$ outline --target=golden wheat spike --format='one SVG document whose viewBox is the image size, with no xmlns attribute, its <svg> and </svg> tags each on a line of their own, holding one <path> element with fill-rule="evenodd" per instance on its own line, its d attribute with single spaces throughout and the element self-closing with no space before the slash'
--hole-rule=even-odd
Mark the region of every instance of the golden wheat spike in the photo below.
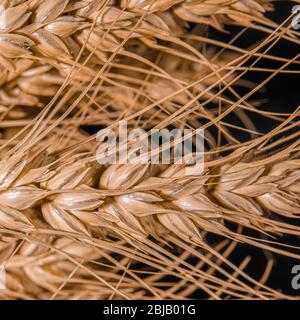
<svg viewBox="0 0 300 320">
<path fill-rule="evenodd" d="M 260 241 L 254 241 L 227 227 L 225 223 L 230 222 L 271 235 L 288 234 L 299 234 L 299 228 L 288 223 L 280 222 L 267 215 L 268 210 L 283 216 L 293 217 L 300 213 L 300 208 L 296 194 L 298 194 L 297 179 L 300 163 L 298 159 L 288 160 L 288 156 L 279 154 L 274 162 L 274 156 L 247 163 L 242 159 L 217 165 L 205 162 L 209 169 L 193 176 L 187 176 L 184 166 L 174 165 L 111 165 L 103 167 L 93 161 L 83 159 L 68 163 L 61 163 L 51 170 L 51 164 L 35 167 L 32 163 L 46 163 L 44 161 L 16 156 L 2 163 L 0 202 L 0 224 L 4 231 L 2 258 L 13 280 L 20 271 L 24 278 L 21 282 L 34 282 L 26 285 L 20 292 L 25 292 L 31 297 L 48 298 L 55 293 L 62 284 L 74 265 L 79 264 L 80 271 L 70 283 L 78 281 L 81 273 L 84 278 L 101 276 L 101 280 L 111 282 L 114 276 L 98 269 L 97 262 L 102 256 L 105 242 L 108 249 L 126 255 L 125 242 L 142 252 L 132 256 L 133 265 L 140 261 L 156 270 L 167 270 L 181 281 L 189 281 L 181 268 L 165 264 L 175 263 L 173 253 L 166 261 L 158 255 L 154 261 L 143 258 L 143 252 L 151 252 L 149 245 L 156 246 L 155 249 L 166 253 L 162 239 L 168 239 L 169 243 L 173 242 L 186 251 L 186 245 L 203 248 L 208 256 L 213 248 L 206 245 L 206 234 L 211 233 L 220 235 L 231 240 L 244 242 L 295 258 L 300 257 L 285 250 L 279 250 L 271 245 L 261 246 Z M 208 283 L 199 284 L 196 279 L 202 274 L 201 269 L 196 269 L 188 263 L 195 286 L 186 293 L 201 290 L 212 297 L 217 298 L 210 288 L 223 291 L 224 283 L 218 278 L 208 278 Z M 286 297 L 269 288 L 252 292 L 246 292 L 245 284 L 237 283 L 233 280 L 232 288 L 226 288 L 224 292 L 230 291 L 233 297 L 249 297 L 253 294 L 260 298 Z M 134 294 L 137 283 L 131 283 L 129 291 L 115 292 L 116 297 L 142 298 L 149 288 L 140 289 Z M 166 272 L 152 271 L 159 277 L 152 284 L 155 292 Z M 87 282 L 87 292 L 84 298 L 90 298 L 94 289 L 99 289 L 99 284 L 95 283 L 90 287 Z M 78 256 L 85 261 L 95 261 L 95 265 L 91 270 L 85 265 L 81 266 Z M 66 244 L 58 247 L 60 251 L 52 253 L 51 246 L 58 241 Z M 96 298 L 104 298 L 114 293 L 113 289 L 105 282 L 108 292 Z M 38 293 L 26 291 L 33 286 L 41 286 Z M 150 235 L 162 242 L 160 245 L 149 240 Z M 198 256 L 197 251 L 187 251 L 187 256 Z M 199 259 L 204 263 L 214 268 L 214 263 Z M 18 253 L 13 258 L 8 258 L 15 249 Z M 22 240 L 22 249 L 18 248 L 18 239 Z M 36 261 L 35 255 L 41 255 L 41 260 Z M 9 297 L 14 296 L 9 292 L 2 292 Z M 179 294 L 170 297 L 177 298 L 185 297 Z M 35 237 L 43 231 L 44 237 Z M 82 289 L 81 285 L 70 294 Z M 26 249 L 30 243 L 31 249 Z M 26 262 L 27 267 L 21 267 Z"/>
<path fill-rule="evenodd" d="M 6 104 L 13 103 L 23 105 L 36 106 L 40 105 L 36 97 L 51 96 L 57 91 L 57 85 L 61 84 L 70 70 L 74 65 L 81 46 L 85 46 L 85 52 L 92 52 L 96 58 L 83 67 L 79 62 L 79 68 L 84 68 L 80 73 L 79 81 L 90 81 L 95 74 L 93 69 L 99 64 L 104 64 L 108 58 L 108 54 L 115 51 L 118 46 L 125 38 L 129 37 L 126 46 L 127 50 L 119 53 L 128 55 L 127 51 L 136 40 L 141 41 L 141 47 L 149 46 L 159 50 L 171 50 L 176 53 L 175 48 L 157 44 L 156 40 L 162 40 L 181 45 L 185 45 L 179 38 L 188 34 L 184 20 L 204 24 L 212 24 L 220 27 L 222 23 L 237 19 L 240 14 L 239 23 L 243 22 L 248 26 L 254 20 L 259 18 L 263 21 L 262 11 L 269 9 L 269 1 L 206 1 L 198 3 L 186 1 L 151 1 L 140 2 L 128 1 L 121 2 L 120 6 L 113 1 L 23 1 L 11 2 L 3 1 L 4 10 L 2 17 L 6 20 L 0 32 L 0 46 L 1 50 L 0 63 L 3 69 L 1 81 L 2 86 L 6 84 L 7 88 L 3 87 L 2 99 Z M 136 26 L 132 35 L 131 32 L 132 26 Z M 190 18 L 188 12 L 192 13 Z"/>
<path fill-rule="evenodd" d="M 200 230 L 213 232 L 224 235 L 232 235 L 222 222 L 228 220 L 247 227 L 277 232 L 276 220 L 272 231 L 272 220 L 265 215 L 267 209 L 277 214 L 291 218 L 300 213 L 300 208 L 296 194 L 299 193 L 298 173 L 300 169 L 300 162 L 298 158 L 290 159 L 285 155 L 273 161 L 267 158 L 249 162 L 239 158 L 229 162 L 224 157 L 224 163 L 219 159 L 220 164 L 211 166 L 210 161 L 206 161 L 207 170 L 189 175 L 186 170 L 186 165 L 161 165 L 125 164 L 99 165 L 96 161 L 84 158 L 76 161 L 57 164 L 55 169 L 51 169 L 52 165 L 40 160 L 36 163 L 44 163 L 42 167 L 32 165 L 32 161 L 22 156 L 14 156 L 7 160 L 1 162 L 1 175 L 0 188 L 1 214 L 0 224 L 8 228 L 21 231 L 25 228 L 33 229 L 34 223 L 26 214 L 26 210 L 33 208 L 40 208 L 46 222 L 55 229 L 60 230 L 91 235 L 90 228 L 104 224 L 115 231 L 119 228 L 130 236 L 135 236 L 142 239 L 151 233 L 142 222 L 145 217 L 153 219 L 154 225 L 158 223 L 186 240 L 201 238 Z"/>
</svg>

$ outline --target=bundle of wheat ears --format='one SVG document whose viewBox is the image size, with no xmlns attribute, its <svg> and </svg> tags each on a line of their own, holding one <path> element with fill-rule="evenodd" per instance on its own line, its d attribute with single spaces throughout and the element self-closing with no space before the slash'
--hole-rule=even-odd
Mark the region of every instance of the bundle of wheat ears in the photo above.
<svg viewBox="0 0 300 320">
<path fill-rule="evenodd" d="M 299 246 L 300 227 L 297 221 L 300 210 L 300 168 L 299 109 L 287 113 L 264 110 L 262 101 L 252 99 L 255 93 L 263 91 L 267 83 L 280 73 L 298 73 L 299 55 L 289 59 L 274 55 L 271 49 L 283 40 L 296 46 L 300 43 L 299 34 L 292 26 L 293 13 L 278 25 L 266 16 L 273 8 L 272 0 L 0 0 L 0 253 L 0 264 L 6 272 L 5 288 L 0 290 L 0 299 L 295 299 L 274 285 L 270 277 L 278 255 L 296 261 L 300 259 Z M 158 129 L 166 128 L 203 129 L 205 136 L 204 168 L 198 171 L 195 164 L 192 175 L 187 173 L 188 164 L 134 164 L 130 163 L 98 164 L 97 153 L 99 146 L 94 129 L 109 128 L 116 132 L 120 120 L 126 120 L 129 128 Z M 246 50 L 235 44 L 248 30 L 254 30 L 261 35 L 261 40 Z M 263 135 L 253 119 L 253 115 L 271 122 L 273 127 Z M 249 71 L 265 74 L 265 80 L 251 83 L 246 76 Z M 272 61 L 280 65 L 276 70 L 260 67 L 260 61 Z M 238 29 L 229 42 L 215 39 L 214 33 L 227 36 Z M 247 271 L 250 264 L 256 265 L 255 275 Z"/>
</svg>

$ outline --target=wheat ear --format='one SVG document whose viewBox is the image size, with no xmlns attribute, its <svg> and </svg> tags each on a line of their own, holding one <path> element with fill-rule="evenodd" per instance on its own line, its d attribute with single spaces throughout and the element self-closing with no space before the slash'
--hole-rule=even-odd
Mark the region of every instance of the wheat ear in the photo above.
<svg viewBox="0 0 300 320">
<path fill-rule="evenodd" d="M 296 156 L 291 160 L 281 154 L 248 163 L 239 158 L 235 162 L 218 159 L 219 165 L 213 165 L 217 161 L 206 162 L 207 170 L 199 175 L 186 176 L 185 168 L 177 165 L 166 166 L 128 165 L 111 165 L 107 167 L 100 167 L 95 161 L 88 159 L 78 159 L 78 155 L 70 162 L 51 165 L 46 155 L 40 153 L 31 157 L 14 156 L 1 164 L 1 188 L 0 225 L 6 229 L 6 235 L 3 240 L 2 260 L 6 258 L 13 249 L 19 252 L 5 264 L 14 272 L 27 260 L 24 270 L 27 280 L 39 285 L 43 278 L 41 297 L 47 297 L 57 290 L 57 285 L 62 284 L 75 260 L 80 256 L 84 259 L 91 260 L 106 256 L 105 251 L 98 252 L 102 242 L 107 247 L 113 245 L 114 249 L 126 256 L 126 247 L 122 247 L 124 241 L 138 250 L 149 252 L 149 235 L 157 239 L 167 239 L 184 248 L 184 243 L 202 247 L 209 254 L 211 249 L 206 242 L 206 234 L 211 233 L 223 236 L 236 242 L 241 241 L 279 253 L 299 258 L 297 254 L 289 253 L 251 239 L 227 227 L 227 221 L 268 234 L 299 234 L 300 228 L 283 222 L 279 222 L 266 214 L 271 211 L 284 217 L 293 217 L 300 213 L 300 207 L 297 195 L 299 191 L 298 174 L 300 162 Z M 71 261 L 49 251 L 49 240 L 66 255 L 71 254 Z M 197 283 L 193 275 L 193 290 L 201 289 L 214 298 L 209 285 Z M 253 291 L 259 297 L 271 298 L 275 293 L 270 289 L 264 289 L 268 292 Z M 112 278 L 108 272 L 107 276 L 100 276 L 108 288 L 103 297 L 114 292 L 106 282 Z M 30 239 L 32 249 L 28 248 L 27 242 L 18 248 L 15 233 L 21 239 Z M 182 269 L 180 265 L 169 272 L 183 281 Z M 147 287 L 132 297 L 141 299 Z M 63 268 L 60 276 L 50 276 L 57 269 Z M 46 264 L 52 264 L 53 271 L 43 269 Z M 141 253 L 133 257 L 139 261 L 144 259 Z M 158 269 L 157 261 L 146 261 Z M 235 292 L 247 290 L 239 283 L 240 288 Z M 35 254 L 42 257 L 38 262 L 34 259 Z M 83 273 L 90 274 L 83 266 Z M 213 283 L 221 281 L 213 277 Z M 118 242 L 122 246 L 117 250 Z M 41 232 L 46 234 L 36 237 Z M 197 252 L 190 252 L 197 257 Z M 212 262 L 211 267 L 216 268 Z"/>
<path fill-rule="evenodd" d="M 78 92 L 83 83 L 89 83 L 95 75 L 95 69 L 107 62 L 109 54 L 114 53 L 122 41 L 126 39 L 126 46 L 118 52 L 119 62 L 111 64 L 117 68 L 114 75 L 122 78 L 111 78 L 107 75 L 109 82 L 103 100 L 97 101 L 99 105 L 104 104 L 114 96 L 110 91 L 115 90 L 122 100 L 126 101 L 125 94 L 132 94 L 129 89 L 124 95 L 114 81 L 121 79 L 131 89 L 130 77 L 126 79 L 123 71 L 130 64 L 143 71 L 140 64 L 147 63 L 152 67 L 158 67 L 151 61 L 146 62 L 150 57 L 146 47 L 153 49 L 152 56 L 158 51 L 177 56 L 181 59 L 187 59 L 199 63 L 199 53 L 193 45 L 186 43 L 189 35 L 187 22 L 199 23 L 201 25 L 208 25 L 223 30 L 223 24 L 233 22 L 250 27 L 255 22 L 269 24 L 262 14 L 271 8 L 270 1 L 206 1 L 199 3 L 184 1 L 122 1 L 119 5 L 114 1 L 62 1 L 29 1 L 3 2 L 6 23 L 0 31 L 1 96 L 3 113 L 10 119 L 25 119 L 28 114 L 24 108 L 16 108 L 12 111 L 11 105 L 17 106 L 40 107 L 44 104 L 45 97 L 52 98 L 69 76 Z M 152 88 L 145 90 L 155 99 L 154 93 L 159 88 L 154 78 Z M 140 48 L 135 55 L 137 41 Z M 131 33 L 132 26 L 136 26 L 133 33 Z M 159 44 L 163 40 L 167 44 Z M 82 56 L 78 59 L 80 51 Z M 84 105 L 84 100 L 80 106 Z M 89 54 L 92 58 L 88 59 Z"/>
</svg>

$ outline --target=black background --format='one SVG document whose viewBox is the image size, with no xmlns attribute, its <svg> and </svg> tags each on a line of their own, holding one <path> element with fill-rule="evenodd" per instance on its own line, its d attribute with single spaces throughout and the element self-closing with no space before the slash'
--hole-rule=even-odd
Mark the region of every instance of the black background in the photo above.
<svg viewBox="0 0 300 320">
<path fill-rule="evenodd" d="M 266 98 L 267 100 L 262 109 L 270 111 L 286 113 L 294 111 L 300 104 L 300 74 L 279 74 L 269 82 L 265 87 L 263 94 L 259 93 L 250 98 Z M 276 255 L 272 255 L 275 262 L 275 266 L 267 284 L 276 289 L 291 295 L 300 296 L 300 290 L 294 290 L 291 286 L 291 280 L 293 276 L 290 271 L 295 264 L 300 264 L 300 261 Z M 256 278 L 259 278 L 266 260 L 267 253 L 262 251 L 242 244 L 234 254 L 234 260 L 237 262 L 242 260 L 241 258 L 248 254 L 252 255 L 255 259 L 255 263 L 251 264 L 246 270 Z M 290 16 L 295 3 L 288 1 L 274 1 L 275 10 L 266 16 L 272 20 L 280 24 Z M 295 57 L 300 51 L 297 44 L 281 39 L 269 53 L 281 57 L 290 59 Z M 253 30 L 249 30 L 233 44 L 246 49 L 258 43 L 268 36 L 264 33 Z M 276 126 L 275 122 L 251 113 L 251 118 L 260 132 L 264 133 L 268 132 Z M 257 72 L 248 72 L 245 78 L 258 84 L 262 82 L 268 75 Z M 229 41 L 237 31 L 242 29 L 238 27 L 229 27 L 231 35 L 226 35 L 217 32 L 213 33 L 215 38 L 222 41 Z M 278 69 L 282 64 L 264 58 L 257 66 L 267 68 Z M 284 237 L 284 241 L 289 244 L 299 246 L 300 241 L 300 237 Z M 289 69 L 300 70 L 299 66 L 294 64 L 289 66 Z M 294 221 L 293 223 L 300 225 L 298 221 Z"/>
</svg>

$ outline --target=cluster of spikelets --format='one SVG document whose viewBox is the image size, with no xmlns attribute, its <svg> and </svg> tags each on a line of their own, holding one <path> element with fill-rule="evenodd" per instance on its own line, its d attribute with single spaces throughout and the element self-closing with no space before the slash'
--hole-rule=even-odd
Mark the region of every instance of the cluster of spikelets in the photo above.
<svg viewBox="0 0 300 320">
<path fill-rule="evenodd" d="M 255 22 L 270 25 L 263 17 L 263 13 L 270 8 L 270 1 L 234 1 L 230 0 L 214 1 L 78 1 L 61 0 L 41 1 L 1 1 L 7 8 L 5 12 L 6 23 L 0 28 L 1 96 L 1 111 L 5 115 L 4 119 L 15 120 L 3 123 L 9 129 L 5 138 L 11 137 L 12 128 L 27 124 L 39 111 L 43 104 L 57 94 L 59 88 L 63 85 L 66 90 L 71 81 L 65 82 L 66 77 L 72 72 L 72 92 L 61 111 L 65 111 L 68 107 L 87 86 L 93 83 L 86 96 L 77 104 L 74 114 L 85 112 L 84 124 L 108 124 L 122 116 L 124 109 L 140 110 L 146 101 L 154 102 L 170 94 L 190 81 L 199 81 L 192 90 L 202 94 L 201 100 L 214 99 L 214 91 L 203 92 L 216 76 L 211 75 L 200 81 L 206 75 L 213 69 L 234 59 L 232 55 L 226 54 L 213 58 L 211 53 L 201 54 L 199 48 L 202 44 L 202 38 L 190 32 L 189 22 L 210 26 L 223 30 L 223 23 L 237 23 L 248 27 Z M 176 110 L 176 106 L 186 103 L 191 97 L 184 91 L 163 104 L 164 110 L 169 114 Z M 164 115 L 158 112 L 154 115 L 146 112 L 143 117 L 148 118 L 152 116 L 149 125 L 160 122 Z M 109 63 L 109 68 L 95 79 L 98 70 Z M 101 105 L 102 113 L 95 111 L 94 104 Z M 112 54 L 116 55 L 115 60 L 109 61 Z M 113 110 L 106 111 L 109 107 Z"/>
<path fill-rule="evenodd" d="M 134 1 L 84 0 L 1 0 L 2 15 L 7 22 L 0 27 L 0 110 L 2 132 L 0 150 L 0 262 L 6 269 L 6 290 L 0 290 L 0 299 L 175 299 L 196 298 L 281 299 L 290 297 L 266 284 L 274 264 L 273 253 L 299 259 L 298 251 L 280 242 L 281 235 L 300 236 L 300 229 L 293 220 L 300 212 L 300 161 L 298 132 L 292 130 L 298 126 L 298 109 L 292 114 L 278 114 L 259 110 L 256 104 L 246 100 L 264 85 L 255 87 L 241 78 L 252 66 L 244 67 L 249 58 L 278 60 L 284 66 L 270 75 L 267 80 L 297 61 L 269 55 L 266 46 L 270 46 L 281 37 L 298 44 L 298 34 L 285 25 L 279 26 L 264 17 L 264 13 L 272 8 L 270 0 L 138 0 Z M 204 170 L 189 176 L 184 165 L 121 164 L 99 165 L 96 159 L 97 141 L 82 130 L 83 125 L 115 127 L 120 119 L 128 120 L 131 127 L 162 128 L 170 125 L 180 128 L 204 128 L 207 141 Z M 253 28 L 268 34 L 262 44 L 248 51 L 209 38 L 209 29 L 214 28 L 224 32 L 228 24 Z M 231 256 L 240 244 L 257 247 L 264 252 L 268 251 L 266 265 L 256 267 L 262 276 L 258 280 L 244 271 L 255 257 L 245 256 L 238 265 L 232 262 Z M 260 136 L 246 112 L 253 112 L 280 122 L 279 126 L 266 135 Z M 232 128 L 249 134 L 249 141 L 241 142 L 231 133 Z M 242 85 L 252 91 L 241 97 L 233 85 Z M 233 125 L 225 117 L 230 114 L 236 115 L 241 125 Z"/>
</svg>

